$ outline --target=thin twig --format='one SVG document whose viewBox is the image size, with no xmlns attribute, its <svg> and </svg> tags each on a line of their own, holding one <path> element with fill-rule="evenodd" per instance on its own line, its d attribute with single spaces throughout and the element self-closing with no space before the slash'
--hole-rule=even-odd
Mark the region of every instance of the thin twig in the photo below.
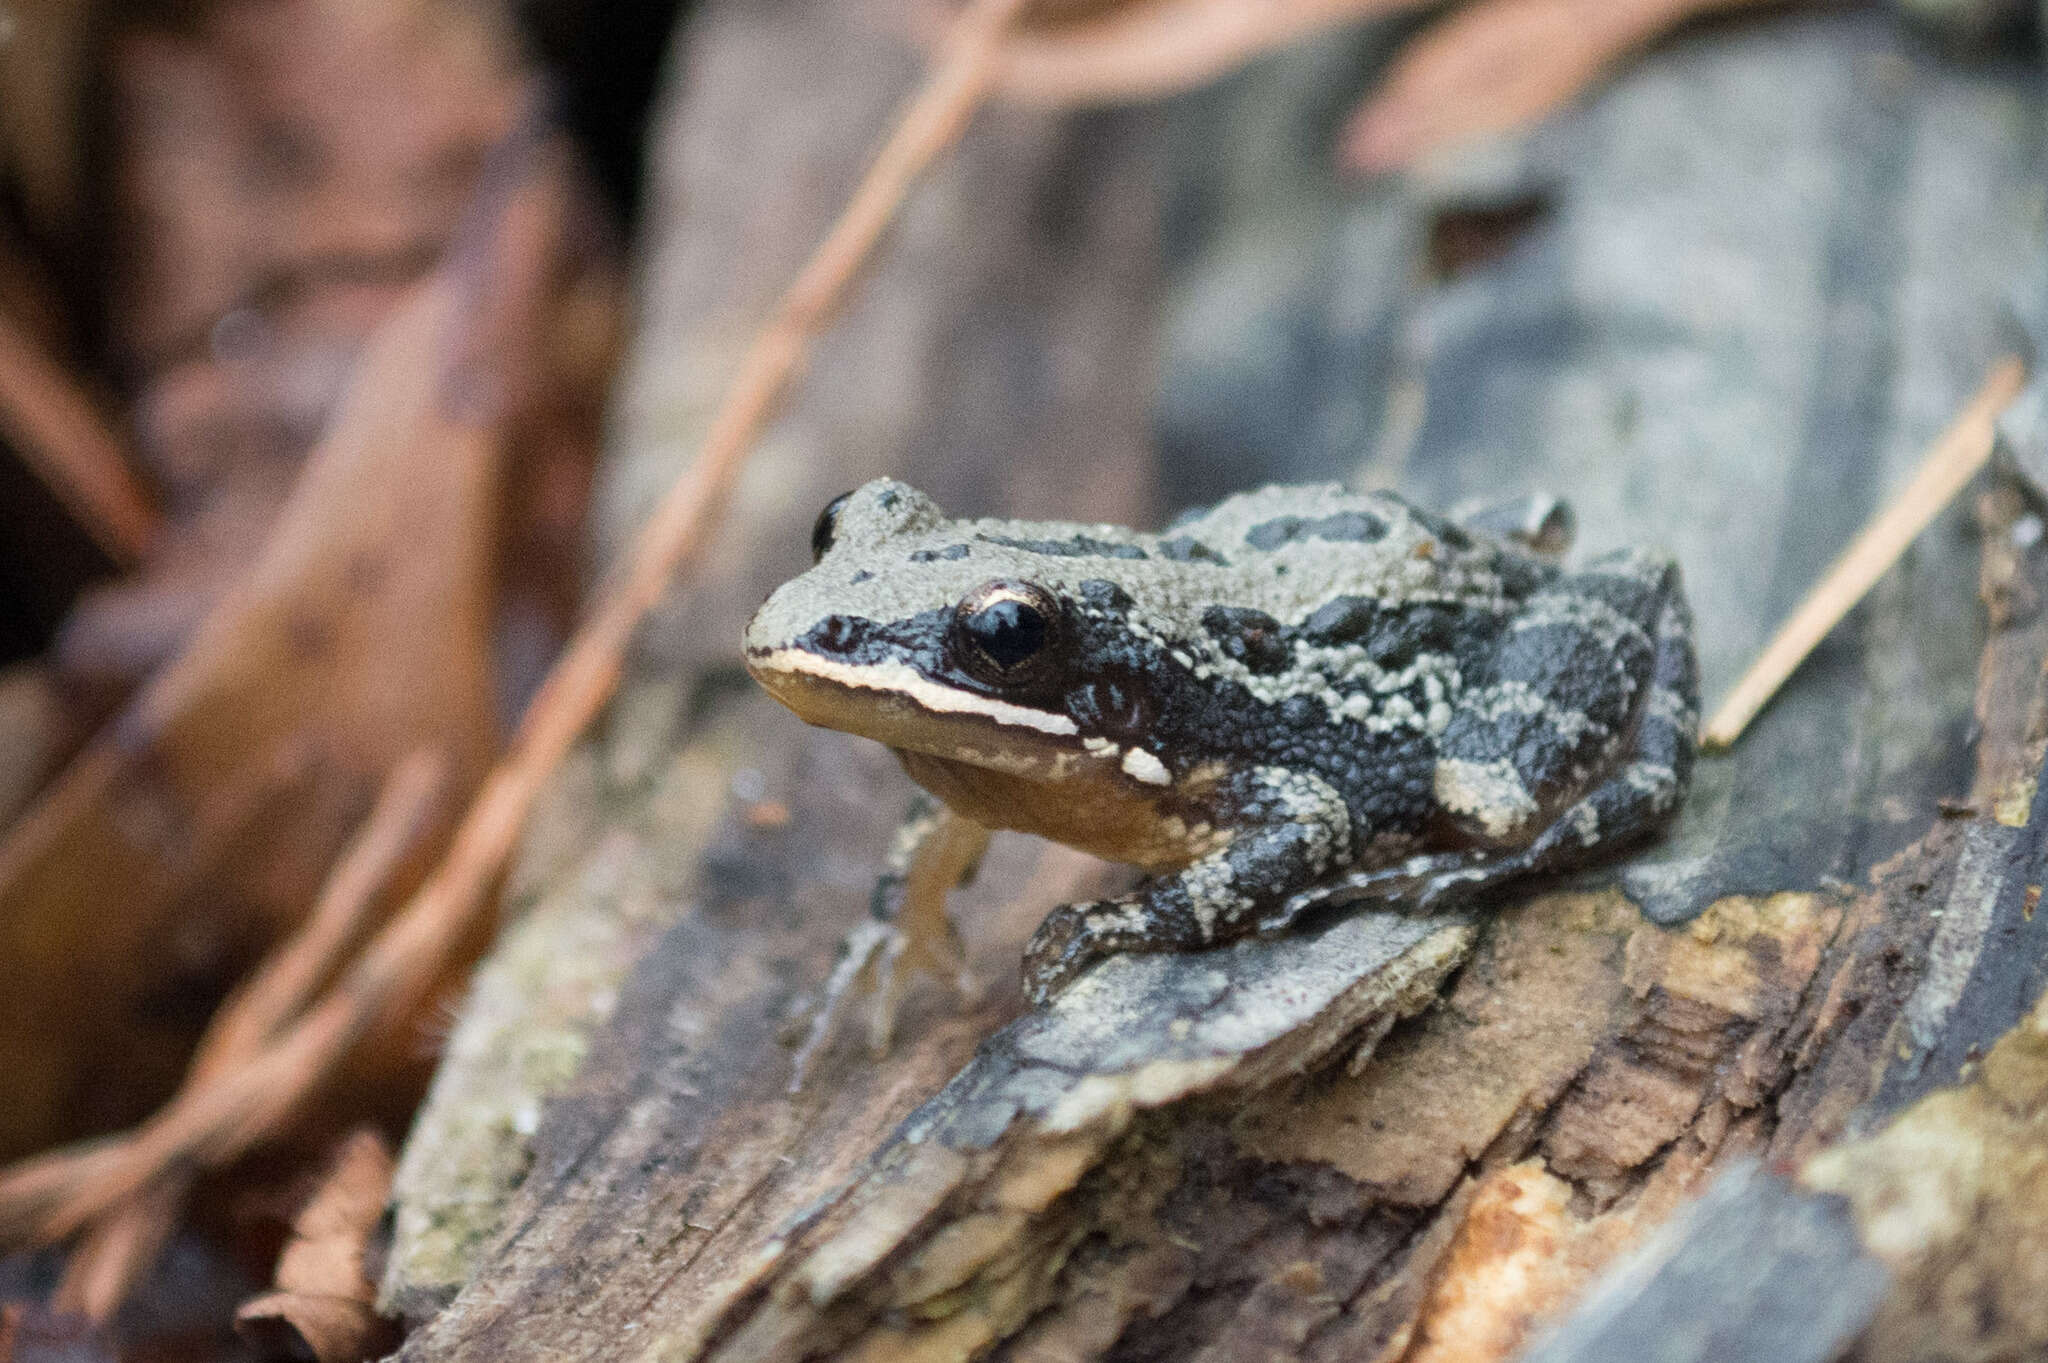
<svg viewBox="0 0 2048 1363">
<path fill-rule="evenodd" d="M 1002 97 L 1054 107 L 1155 99 L 1209 82 L 1266 52 L 1328 28 L 1422 6 L 1427 0 L 1137 0 L 1080 18 L 1025 27 L 1003 44 L 997 82 Z"/>
<path fill-rule="evenodd" d="M 400 761 L 389 773 L 370 812 L 332 867 L 309 918 L 220 1009 L 199 1046 L 190 1067 L 194 1079 L 208 1079 L 227 1072 L 261 1050 L 280 1030 L 312 1004 L 362 941 L 377 903 L 406 859 L 417 850 L 449 782 L 449 765 L 443 752 L 419 748 Z"/>
<path fill-rule="evenodd" d="M 21 457 L 81 525 L 119 565 L 131 565 L 141 561 L 161 526 L 160 515 L 132 472 L 121 443 L 86 396 L 4 313 L 0 313 L 0 427 Z"/>
<path fill-rule="evenodd" d="M 2026 365 L 2016 356 L 2005 356 L 1994 365 L 1980 389 L 1931 447 L 1909 484 L 1857 536 L 1795 610 L 1720 705 L 1701 732 L 1702 746 L 1716 751 L 1730 746 L 1804 659 L 1900 557 L 1908 546 L 1983 466 L 1993 450 L 1996 418 L 2023 388 Z"/>
<path fill-rule="evenodd" d="M 391 772 L 370 812 L 335 864 L 307 921 L 216 1014 L 189 1067 L 186 1088 L 205 1084 L 255 1057 L 286 1025 L 308 1008 L 361 940 L 374 910 L 401 864 L 416 850 L 447 784 L 448 765 L 441 753 L 420 749 L 401 761 Z M 102 1321 L 110 1319 L 157 1257 L 176 1223 L 191 1181 L 183 1172 L 171 1172 L 94 1224 L 69 1256 L 52 1307 Z"/>
<path fill-rule="evenodd" d="M 921 175 L 958 139 L 989 91 L 997 46 L 1026 0 L 977 0 L 961 14 L 922 88 L 911 100 L 846 208 L 747 352 L 696 460 L 672 485 L 536 695 L 509 747 L 469 807 L 440 865 L 334 988 L 251 1063 L 184 1092 L 129 1136 L 56 1152 L 18 1165 L 0 1180 L 0 1237 L 64 1238 L 145 1189 L 168 1168 L 216 1168 L 283 1126 L 330 1077 L 351 1046 L 383 1020 L 410 1015 L 426 1004 L 459 943 L 471 932 L 544 784 L 616 687 L 634 631 L 682 573 L 696 565 L 756 440 L 800 371 L 812 341 L 833 315 Z"/>
</svg>

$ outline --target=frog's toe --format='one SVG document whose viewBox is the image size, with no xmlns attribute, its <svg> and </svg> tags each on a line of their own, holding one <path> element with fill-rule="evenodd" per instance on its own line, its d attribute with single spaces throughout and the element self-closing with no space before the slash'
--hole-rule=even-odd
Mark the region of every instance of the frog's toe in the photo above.
<svg viewBox="0 0 2048 1363">
<path fill-rule="evenodd" d="M 1023 990 L 1028 1002 L 1037 1008 L 1047 1005 L 1082 971 L 1113 950 L 1101 933 L 1100 911 L 1115 905 L 1080 903 L 1059 906 L 1042 921 L 1025 950 L 1023 965 Z"/>
<path fill-rule="evenodd" d="M 886 1058 L 891 1049 L 896 1018 L 900 1005 L 904 958 L 910 943 L 904 934 L 892 927 L 885 927 L 882 939 L 873 954 L 873 982 L 868 1011 L 868 1045 L 870 1053 L 877 1060 Z"/>
<path fill-rule="evenodd" d="M 893 925 L 870 919 L 861 923 L 842 940 L 837 961 L 826 982 L 809 1027 L 794 1056 L 788 1091 L 795 1094 L 805 1086 L 813 1060 L 835 1030 L 836 1025 L 870 973 L 877 974 L 869 1023 L 871 1045 L 880 1031 L 880 1047 L 885 1054 L 893 1027 L 894 995 L 886 980 L 893 979 L 895 959 L 903 949 L 903 936 Z M 878 1017 L 884 1006 L 890 1014 L 885 1022 Z"/>
<path fill-rule="evenodd" d="M 905 934 L 905 941 L 901 949 L 915 966 L 927 971 L 953 989 L 966 1007 L 975 1007 L 983 1000 L 984 991 L 980 981 L 969 967 L 965 948 L 955 924 L 948 916 L 938 915 L 939 929 L 936 933 Z"/>
</svg>

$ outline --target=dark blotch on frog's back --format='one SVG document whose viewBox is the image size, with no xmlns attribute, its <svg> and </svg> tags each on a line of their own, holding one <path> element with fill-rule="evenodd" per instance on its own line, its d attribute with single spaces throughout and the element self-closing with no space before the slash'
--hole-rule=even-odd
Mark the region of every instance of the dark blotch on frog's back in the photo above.
<svg viewBox="0 0 2048 1363">
<path fill-rule="evenodd" d="M 1230 566 L 1228 559 L 1214 548 L 1185 534 L 1159 542 L 1154 549 L 1160 557 L 1174 562 L 1189 563 L 1198 562 L 1224 567 Z"/>
<path fill-rule="evenodd" d="M 1378 611 L 1362 641 L 1367 653 L 1378 666 L 1389 671 L 1400 671 L 1424 654 L 1449 654 L 1456 656 L 1480 640 L 1490 642 L 1494 631 L 1480 627 L 1471 614 L 1450 603 L 1414 602 Z M 1462 676 L 1466 659 L 1460 658 Z"/>
<path fill-rule="evenodd" d="M 1378 517 L 1361 511 L 1348 511 L 1312 519 L 1295 516 L 1282 516 L 1252 526 L 1245 534 L 1245 543 L 1262 551 L 1270 551 L 1284 544 L 1310 538 L 1334 542 L 1370 543 L 1383 538 L 1389 530 L 1386 522 Z"/>
<path fill-rule="evenodd" d="M 968 557 L 971 552 L 971 547 L 963 542 L 940 549 L 923 549 L 912 552 L 908 557 L 910 562 L 925 563 L 937 561 L 954 561 Z"/>
<path fill-rule="evenodd" d="M 1075 589 L 1076 595 L 1085 606 L 1091 610 L 1119 618 L 1127 616 L 1134 603 L 1133 598 L 1118 583 L 1105 579 L 1095 578 L 1082 581 Z"/>
<path fill-rule="evenodd" d="M 1310 644 L 1325 647 L 1360 646 L 1375 665 L 1388 671 L 1400 671 L 1425 652 L 1457 656 L 1461 675 L 1467 667 L 1477 666 L 1479 657 L 1491 647 L 1498 630 L 1490 612 L 1476 611 L 1451 602 L 1416 601 L 1390 605 L 1369 597 L 1350 595 L 1333 598 L 1308 616 L 1292 634 Z"/>
<path fill-rule="evenodd" d="M 1380 609 L 1376 599 L 1355 595 L 1335 597 L 1311 613 L 1302 622 L 1299 633 L 1316 644 L 1341 645 L 1361 643 L 1367 638 Z"/>
<path fill-rule="evenodd" d="M 1203 611 L 1202 622 L 1204 629 L 1218 644 L 1224 654 L 1242 664 L 1255 675 L 1272 675 L 1283 671 L 1292 663 L 1292 650 L 1288 642 L 1287 632 L 1272 615 L 1254 608 L 1212 606 Z"/>
<path fill-rule="evenodd" d="M 1430 511 L 1407 505 L 1408 515 L 1425 531 L 1447 547 L 1458 550 L 1473 548 L 1474 542 L 1470 534 L 1462 527 L 1449 519 Z"/>
<path fill-rule="evenodd" d="M 1144 549 L 1134 544 L 1107 542 L 1081 533 L 1064 539 L 1024 539 L 1005 536 L 983 534 L 976 537 L 985 542 L 1032 553 L 1058 557 L 1082 557 L 1145 560 L 1148 556 Z"/>
</svg>

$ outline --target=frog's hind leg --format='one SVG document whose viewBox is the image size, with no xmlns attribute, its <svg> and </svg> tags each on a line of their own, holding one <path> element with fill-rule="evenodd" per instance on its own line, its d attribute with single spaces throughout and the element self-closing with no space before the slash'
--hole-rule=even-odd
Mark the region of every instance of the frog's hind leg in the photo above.
<svg viewBox="0 0 2048 1363">
<path fill-rule="evenodd" d="M 1473 847 L 1512 854 L 1541 838 L 1599 784 L 1639 760 L 1689 765 L 1691 734 L 1684 735 L 1684 754 L 1672 750 L 1668 717 L 1689 708 L 1693 689 L 1689 625 L 1669 559 L 1627 550 L 1604 556 L 1531 598 L 1507 623 L 1482 676 L 1472 679 L 1438 740 L 1433 788 L 1438 806 Z"/>
<path fill-rule="evenodd" d="M 1688 784 L 1695 757 L 1698 716 L 1697 681 L 1689 615 L 1674 582 L 1655 599 L 1646 636 L 1651 652 L 1644 685 L 1626 725 L 1606 752 L 1601 769 L 1611 773 L 1539 823 L 1504 828 L 1506 846 L 1416 856 L 1396 865 L 1358 872 L 1295 896 L 1275 918 L 1282 922 L 1318 905 L 1378 900 L 1409 909 L 1424 910 L 1445 906 L 1521 876 L 1565 870 L 1653 831 L 1676 811 Z M 1470 743 L 1464 749 L 1452 748 L 1454 762 L 1499 752 Z M 1540 766 L 1527 785 L 1540 785 L 1545 776 Z"/>
<path fill-rule="evenodd" d="M 795 1058 L 791 1090 L 801 1088 L 811 1058 L 829 1036 L 846 1003 L 867 981 L 872 987 L 868 1042 L 875 1055 L 888 1053 L 906 966 L 926 968 L 950 984 L 969 1005 L 979 1000 L 980 987 L 968 967 L 956 927 L 945 906 L 949 891 L 973 877 L 990 837 L 989 830 L 962 817 L 928 795 L 917 796 L 898 831 L 870 902 L 870 916 L 845 937 L 821 1002 Z"/>
<path fill-rule="evenodd" d="M 1674 815 L 1688 787 L 1697 749 L 1698 708 L 1696 664 L 1691 641 L 1689 616 L 1682 599 L 1674 592 L 1663 601 L 1654 632 L 1655 647 L 1649 685 L 1613 775 L 1567 809 L 1520 856 L 1532 870 L 1562 869 L 1583 858 L 1589 848 L 1618 846 L 1647 834 Z"/>
<path fill-rule="evenodd" d="M 1349 811 L 1339 792 L 1315 775 L 1263 767 L 1252 771 L 1229 796 L 1242 826 L 1225 845 L 1176 872 L 1152 878 L 1132 892 L 1111 900 L 1063 905 L 1046 916 L 1023 956 L 1025 991 L 1034 1004 L 1044 1004 L 1081 971 L 1103 957 L 1127 951 L 1183 951 L 1207 947 L 1267 929 L 1269 917 L 1294 888 L 1323 877 L 1349 859 L 1352 831 Z"/>
</svg>

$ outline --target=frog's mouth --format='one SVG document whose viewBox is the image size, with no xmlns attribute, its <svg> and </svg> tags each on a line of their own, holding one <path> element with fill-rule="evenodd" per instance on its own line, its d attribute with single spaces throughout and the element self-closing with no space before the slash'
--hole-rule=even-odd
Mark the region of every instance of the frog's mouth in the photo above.
<svg viewBox="0 0 2048 1363">
<path fill-rule="evenodd" d="M 775 698 L 808 723 L 870 738 L 897 749 L 923 753 L 1022 775 L 1061 776 L 1091 755 L 1071 717 L 936 682 L 899 660 L 857 664 L 825 658 L 797 648 L 748 649 L 745 662 L 750 673 Z"/>
</svg>

